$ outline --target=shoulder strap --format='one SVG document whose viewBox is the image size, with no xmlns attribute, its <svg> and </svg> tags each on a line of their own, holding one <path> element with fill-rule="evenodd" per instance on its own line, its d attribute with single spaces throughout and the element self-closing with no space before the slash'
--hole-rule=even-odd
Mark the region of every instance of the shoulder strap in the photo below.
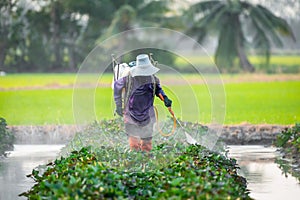
<svg viewBox="0 0 300 200">
<path fill-rule="evenodd" d="M 156 80 L 154 75 L 151 75 L 152 82 L 153 86 L 153 98 L 155 96 L 156 92 Z"/>
<path fill-rule="evenodd" d="M 126 108 L 130 95 L 132 88 L 132 78 L 130 74 L 127 76 L 126 77 L 126 82 L 125 91 L 124 104 L 124 108 Z"/>
</svg>

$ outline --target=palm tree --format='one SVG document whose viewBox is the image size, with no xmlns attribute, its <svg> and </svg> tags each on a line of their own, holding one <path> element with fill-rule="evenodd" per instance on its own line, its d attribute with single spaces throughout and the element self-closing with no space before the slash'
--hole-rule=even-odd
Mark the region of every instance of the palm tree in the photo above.
<svg viewBox="0 0 300 200">
<path fill-rule="evenodd" d="M 128 1 L 111 1 L 116 10 L 113 17 L 112 22 L 103 35 L 99 38 L 98 42 L 117 33 L 119 33 L 137 27 L 172 27 L 179 26 L 180 24 L 177 16 L 171 16 L 167 17 L 165 13 L 171 12 L 169 7 L 173 0 L 166 1 L 164 0 L 149 1 L 147 0 L 132 0 Z"/>
<path fill-rule="evenodd" d="M 151 27 L 163 27 L 172 28 L 183 27 L 180 19 L 179 21 L 179 16 L 170 14 L 171 12 L 170 5 L 174 0 L 167 0 L 169 1 L 161 0 L 150 1 L 148 0 L 131 0 L 129 1 L 112 1 L 116 10 L 114 13 L 113 18 L 110 25 L 98 39 L 95 43 L 99 43 L 115 34 L 123 32 L 121 35 L 122 39 L 116 43 L 114 45 L 116 45 L 118 49 L 122 49 L 127 44 L 136 42 L 144 44 L 148 42 L 134 37 L 130 37 L 126 31 L 132 29 L 136 28 Z M 156 53 L 161 50 L 153 49 L 138 49 L 140 50 L 135 50 L 129 53 L 125 56 L 121 56 L 119 59 L 123 61 L 130 61 L 135 58 L 137 54 L 142 52 L 145 53 L 150 52 L 155 54 L 157 59 L 161 59 L 165 60 L 165 63 L 173 64 L 174 58 L 169 54 L 162 54 Z M 114 47 L 112 43 L 111 46 L 113 49 Z"/>
<path fill-rule="evenodd" d="M 213 0 L 211 1 L 205 1 L 197 3 L 191 6 L 187 12 L 188 26 L 187 34 L 194 36 L 196 36 L 199 43 L 203 42 L 209 32 L 214 31 L 218 36 L 218 45 L 215 54 L 215 61 L 217 65 L 223 69 L 223 70 L 232 66 L 237 59 L 240 63 L 240 66 L 246 71 L 253 72 L 255 69 L 248 59 L 246 53 L 246 48 L 251 47 L 258 50 L 265 56 L 265 64 L 269 64 L 270 52 L 272 44 L 274 44 L 279 47 L 284 46 L 279 36 L 280 34 L 292 37 L 295 40 L 292 30 L 285 20 L 276 16 L 268 9 L 260 5 L 256 5 L 240 0 Z"/>
</svg>

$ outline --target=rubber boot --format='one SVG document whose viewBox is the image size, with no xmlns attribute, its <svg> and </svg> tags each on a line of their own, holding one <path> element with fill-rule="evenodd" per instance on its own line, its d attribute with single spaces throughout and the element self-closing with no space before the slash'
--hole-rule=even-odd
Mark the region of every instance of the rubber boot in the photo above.
<svg viewBox="0 0 300 200">
<path fill-rule="evenodd" d="M 140 141 L 140 139 L 132 136 L 129 136 L 128 141 L 129 141 L 129 145 L 131 150 L 135 150 L 137 151 L 141 150 Z"/>
<path fill-rule="evenodd" d="M 147 152 L 151 151 L 152 147 L 152 140 L 151 139 L 147 139 L 145 140 L 141 140 L 141 150 Z"/>
</svg>

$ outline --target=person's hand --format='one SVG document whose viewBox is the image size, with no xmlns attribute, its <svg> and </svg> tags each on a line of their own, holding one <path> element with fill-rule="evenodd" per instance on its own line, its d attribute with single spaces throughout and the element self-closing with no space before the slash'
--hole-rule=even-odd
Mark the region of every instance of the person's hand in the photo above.
<svg viewBox="0 0 300 200">
<path fill-rule="evenodd" d="M 123 110 L 121 106 L 118 106 L 116 109 L 116 113 L 120 116 L 122 117 L 123 115 Z"/>
<path fill-rule="evenodd" d="M 164 98 L 164 103 L 166 107 L 171 107 L 172 103 L 172 99 L 171 101 L 166 95 Z"/>
</svg>

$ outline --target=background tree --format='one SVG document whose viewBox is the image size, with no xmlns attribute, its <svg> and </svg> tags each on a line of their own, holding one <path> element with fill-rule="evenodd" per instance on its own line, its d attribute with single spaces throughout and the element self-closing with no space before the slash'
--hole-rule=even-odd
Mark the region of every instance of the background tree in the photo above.
<svg viewBox="0 0 300 200">
<path fill-rule="evenodd" d="M 0 117 L 0 159 L 2 155 L 5 155 L 5 152 L 8 151 L 12 151 L 14 148 L 13 144 L 14 144 L 15 137 L 14 137 L 13 133 L 8 130 L 6 120 L 4 118 Z"/>
<path fill-rule="evenodd" d="M 69 48 L 69 52 L 70 66 L 76 69 L 86 56 L 95 46 L 96 41 L 100 35 L 102 35 L 111 22 L 115 11 L 115 7 L 110 0 L 79 0 L 75 1 L 71 0 L 65 0 L 63 2 L 65 9 L 72 13 L 73 18 L 71 23 L 77 24 L 82 26 L 81 29 L 76 29 L 74 25 L 72 29 L 68 28 L 68 39 L 67 43 Z"/>
<path fill-rule="evenodd" d="M 84 15 L 72 9 L 72 5 L 68 4 L 68 1 L 56 0 L 51 0 L 39 10 L 31 10 L 28 15 L 28 19 L 31 33 L 28 40 L 31 41 L 28 47 L 31 48 L 31 52 L 36 51 L 36 53 L 28 55 L 30 61 L 30 65 L 36 65 L 33 67 L 37 68 L 42 66 L 42 69 L 49 71 L 68 71 L 77 69 L 77 64 L 82 61 L 78 59 L 80 52 L 79 41 L 81 38 L 86 26 L 82 19 Z"/>
<path fill-rule="evenodd" d="M 203 42 L 209 32 L 217 33 L 218 37 L 218 45 L 215 54 L 215 63 L 225 71 L 230 71 L 230 68 L 234 65 L 235 59 L 239 61 L 242 68 L 246 71 L 253 72 L 255 69 L 249 61 L 247 57 L 247 48 L 251 47 L 255 49 L 259 49 L 261 54 L 265 55 L 265 63 L 269 65 L 270 50 L 273 43 L 278 47 L 282 47 L 282 42 L 279 36 L 281 34 L 295 38 L 290 27 L 284 19 L 276 16 L 266 8 L 260 5 L 255 5 L 244 1 L 236 0 L 227 0 L 225 1 L 218 0 L 206 1 L 197 3 L 191 6 L 187 13 L 188 25 L 187 33 L 196 36 L 199 43 Z"/>
<path fill-rule="evenodd" d="M 4 69 L 6 58 L 7 58 L 10 65 L 14 65 L 18 64 L 16 60 L 23 60 L 24 58 L 22 50 L 22 47 L 24 47 L 24 38 L 26 34 L 24 31 L 24 10 L 20 7 L 18 7 L 16 1 L 8 0 L 3 0 L 0 4 L 0 70 Z"/>
<path fill-rule="evenodd" d="M 282 43 L 278 34 L 282 33 L 293 37 L 291 30 L 285 21 L 273 14 L 264 7 L 237 0 L 217 1 L 217 0 L 201 2 L 194 5 L 185 4 L 178 0 L 93 0 L 22 0 L 18 1 L 12 0 L 2 0 L 0 4 L 0 70 L 15 72 L 33 71 L 40 72 L 49 72 L 76 71 L 88 53 L 96 46 L 98 42 L 111 36 L 129 29 L 140 27 L 161 27 L 184 31 L 187 25 L 189 33 L 193 36 L 197 36 L 199 41 L 203 41 L 208 32 L 212 32 L 219 36 L 219 44 L 215 55 L 216 63 L 226 71 L 234 70 L 231 67 L 238 59 L 246 71 L 254 70 L 246 55 L 249 48 L 259 49 L 266 57 L 265 61 L 268 63 L 271 48 L 274 44 L 280 47 Z M 184 24 L 179 9 L 188 8 L 188 21 Z M 296 0 L 286 0 L 289 6 L 298 5 Z M 267 6 L 274 7 L 268 0 L 259 0 Z M 288 40 L 283 40 L 287 44 Z"/>
<path fill-rule="evenodd" d="M 171 4 L 175 2 L 172 0 L 165 1 L 165 0 L 152 1 L 142 0 L 133 0 L 129 1 L 113 1 L 113 6 L 117 9 L 114 13 L 112 21 L 109 27 L 105 31 L 99 38 L 96 43 L 98 43 L 105 39 L 106 39 L 115 34 L 123 32 L 122 37 L 123 37 L 117 45 L 117 49 L 118 48 L 122 49 L 125 44 L 131 43 L 147 44 L 147 39 L 146 41 L 145 37 L 143 41 L 135 41 L 139 39 L 134 37 L 130 37 L 123 31 L 129 30 L 135 28 L 145 27 L 149 27 L 180 28 L 185 27 L 179 22 L 183 22 L 181 21 L 178 15 L 171 14 L 172 10 L 170 8 Z M 141 52 L 146 53 L 154 53 L 156 59 L 163 60 L 165 64 L 173 65 L 174 61 L 174 55 L 161 50 L 155 49 L 138 49 L 140 50 L 135 50 L 121 57 L 122 62 L 127 62 L 135 60 L 136 55 L 140 54 Z"/>
<path fill-rule="evenodd" d="M 0 60 L 4 70 L 18 72 L 27 71 L 76 71 L 79 65 L 95 45 L 96 40 L 111 22 L 112 14 L 114 10 L 108 0 L 80 0 L 76 1 L 68 0 L 58 0 L 30 1 L 23 4 L 19 1 L 6 0 L 0 3 L 1 9 L 0 47 Z"/>
<path fill-rule="evenodd" d="M 29 10 L 26 15 L 28 23 L 27 27 L 29 33 L 26 38 L 27 42 L 26 47 L 27 47 L 26 51 L 27 57 L 26 63 L 20 63 L 21 67 L 16 67 L 18 71 L 33 71 L 31 70 L 40 71 L 45 71 L 51 69 L 51 54 L 52 54 L 50 38 L 51 38 L 50 27 L 49 21 L 51 20 L 49 14 L 46 10 L 46 7 L 44 7 L 38 11 L 33 10 Z"/>
<path fill-rule="evenodd" d="M 122 32 L 133 28 L 140 27 L 165 27 L 170 20 L 174 18 L 170 17 L 166 17 L 166 13 L 170 12 L 170 5 L 173 1 L 158 0 L 158 1 L 137 0 L 125 1 L 115 0 L 117 1 L 112 1 L 113 6 L 115 10 L 112 21 L 109 27 L 105 31 L 105 32 L 100 38 L 98 42 L 114 34 Z"/>
</svg>

